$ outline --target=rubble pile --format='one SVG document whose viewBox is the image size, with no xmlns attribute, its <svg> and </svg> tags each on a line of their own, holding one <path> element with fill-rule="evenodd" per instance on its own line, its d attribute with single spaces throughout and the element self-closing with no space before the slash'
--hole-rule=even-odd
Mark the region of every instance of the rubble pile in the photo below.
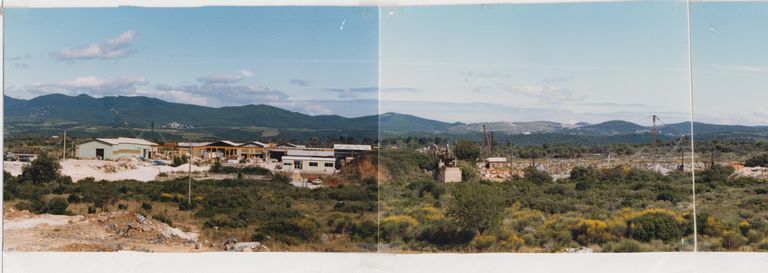
<svg viewBox="0 0 768 273">
<path fill-rule="evenodd" d="M 768 179 L 768 167 L 744 167 L 735 171 L 732 175 L 735 177 L 746 177 L 760 179 Z"/>
<path fill-rule="evenodd" d="M 198 243 L 198 234 L 185 232 L 161 222 L 134 212 L 126 211 L 103 212 L 94 214 L 72 216 L 43 214 L 34 214 L 27 211 L 19 211 L 12 208 L 6 208 L 4 218 L 4 250 L 9 251 L 119 251 L 123 250 L 152 252 L 157 251 L 201 251 L 203 246 Z"/>
</svg>

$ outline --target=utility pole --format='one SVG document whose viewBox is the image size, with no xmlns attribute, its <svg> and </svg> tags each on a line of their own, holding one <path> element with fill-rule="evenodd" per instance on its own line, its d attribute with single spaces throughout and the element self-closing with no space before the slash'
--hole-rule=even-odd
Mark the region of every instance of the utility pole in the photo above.
<svg viewBox="0 0 768 273">
<path fill-rule="evenodd" d="M 191 169 L 192 163 L 192 146 L 191 141 L 189 144 L 188 142 L 189 148 L 189 155 L 187 165 L 188 163 L 188 203 L 191 208 L 191 194 L 192 174 Z"/>
<path fill-rule="evenodd" d="M 681 155 L 681 165 L 680 170 L 683 172 L 685 172 L 685 157 L 684 159 L 685 153 L 685 148 L 684 150 L 682 146 L 680 149 Z M 684 136 L 684 140 L 687 139 L 687 136 Z"/>
<path fill-rule="evenodd" d="M 66 144 L 67 136 L 66 129 L 64 130 L 63 143 L 63 153 L 62 157 L 64 161 L 66 158 Z"/>
<path fill-rule="evenodd" d="M 652 117 L 652 135 L 653 139 L 652 146 L 652 163 L 656 165 L 657 157 L 656 159 L 657 152 L 656 148 L 657 144 L 657 129 L 656 125 L 657 117 L 655 114 Z"/>
<path fill-rule="evenodd" d="M 535 152 L 533 151 L 531 151 L 530 156 L 532 160 L 532 164 L 531 167 L 536 168 L 535 157 Z"/>
</svg>

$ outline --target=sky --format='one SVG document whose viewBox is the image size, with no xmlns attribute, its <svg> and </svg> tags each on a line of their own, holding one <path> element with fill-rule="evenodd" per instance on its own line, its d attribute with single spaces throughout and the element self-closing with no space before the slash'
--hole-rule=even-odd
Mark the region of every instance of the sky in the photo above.
<svg viewBox="0 0 768 273">
<path fill-rule="evenodd" d="M 375 7 L 215 7 L 199 8 L 5 9 L 5 95 L 27 99 L 48 93 L 86 94 L 96 97 L 121 95 L 154 97 L 169 101 L 215 107 L 252 104 L 266 104 L 314 115 L 323 114 L 337 114 L 350 117 L 376 114 L 378 110 L 378 13 Z"/>
<path fill-rule="evenodd" d="M 692 41 L 694 92 L 694 112 L 696 121 L 727 124 L 768 125 L 768 53 L 768 38 L 765 34 L 765 27 L 768 23 L 768 3 L 694 3 L 692 7 Z"/>
<path fill-rule="evenodd" d="M 660 117 L 662 125 L 690 120 L 687 20 L 685 1 L 641 1 L 616 3 L 526 4 L 398 7 L 269 7 L 54 9 L 5 9 L 5 95 L 27 99 L 48 93 L 85 94 L 97 97 L 118 95 L 154 97 L 169 101 L 216 107 L 251 104 L 267 104 L 312 115 L 331 114 L 353 117 L 393 111 L 450 122 L 515 121 L 600 122 L 621 119 L 649 126 L 652 114 Z M 725 124 L 768 125 L 768 53 L 768 39 L 761 30 L 767 22 L 768 3 L 692 3 L 694 121 Z"/>
<path fill-rule="evenodd" d="M 688 64 L 686 7 L 683 1 L 661 1 L 655 2 L 506 5 L 385 8 L 381 11 L 381 112 L 402 112 L 447 121 L 473 122 L 486 121 L 525 121 L 546 120 L 566 123 L 587 122 L 594 123 L 618 119 L 650 125 L 652 115 L 657 114 L 665 124 L 689 120 Z M 386 88 L 398 88 L 409 91 L 388 92 Z"/>
</svg>

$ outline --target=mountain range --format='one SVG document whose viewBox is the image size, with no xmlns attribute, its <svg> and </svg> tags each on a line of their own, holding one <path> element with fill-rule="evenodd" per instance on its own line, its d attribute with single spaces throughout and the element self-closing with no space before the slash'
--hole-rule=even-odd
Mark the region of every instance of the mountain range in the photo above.
<svg viewBox="0 0 768 273">
<path fill-rule="evenodd" d="M 486 130 L 507 135 L 555 134 L 589 136 L 605 136 L 649 134 L 652 128 L 625 121 L 616 120 L 593 124 L 584 123 L 568 124 L 546 121 L 511 122 L 505 121 L 473 123 L 445 122 L 399 113 L 391 113 L 351 118 L 334 115 L 322 115 L 312 116 L 267 105 L 251 105 L 222 107 L 218 108 L 169 102 L 154 98 L 138 96 L 116 96 L 97 98 L 85 95 L 71 96 L 59 94 L 49 94 L 26 100 L 4 96 L 4 113 L 6 133 L 29 133 L 41 128 L 89 128 L 95 126 L 103 126 L 113 128 L 149 128 L 152 124 L 159 128 L 181 130 L 204 131 L 208 128 L 234 130 L 249 128 L 275 129 L 285 131 L 305 131 L 320 130 L 338 132 L 367 132 L 360 136 L 376 138 L 378 133 L 384 136 L 396 136 L 430 134 L 453 135 L 482 133 L 484 125 Z M 695 134 L 751 133 L 768 134 L 768 126 L 749 126 L 694 123 Z M 690 134 L 690 122 L 674 123 L 657 126 L 658 134 L 669 137 Z"/>
</svg>

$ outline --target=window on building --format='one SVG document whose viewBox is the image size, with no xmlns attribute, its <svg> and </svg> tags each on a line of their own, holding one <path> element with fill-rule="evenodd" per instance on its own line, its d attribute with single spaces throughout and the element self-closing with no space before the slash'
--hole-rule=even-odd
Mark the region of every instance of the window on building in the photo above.
<svg viewBox="0 0 768 273">
<path fill-rule="evenodd" d="M 285 162 L 284 165 L 286 166 L 290 166 L 293 164 L 290 162 Z"/>
<path fill-rule="evenodd" d="M 310 167 L 316 167 L 318 166 L 318 162 L 310 162 L 308 163 Z"/>
<path fill-rule="evenodd" d="M 333 167 L 334 165 L 333 163 L 329 162 L 325 163 L 324 162 L 324 167 Z"/>
</svg>

